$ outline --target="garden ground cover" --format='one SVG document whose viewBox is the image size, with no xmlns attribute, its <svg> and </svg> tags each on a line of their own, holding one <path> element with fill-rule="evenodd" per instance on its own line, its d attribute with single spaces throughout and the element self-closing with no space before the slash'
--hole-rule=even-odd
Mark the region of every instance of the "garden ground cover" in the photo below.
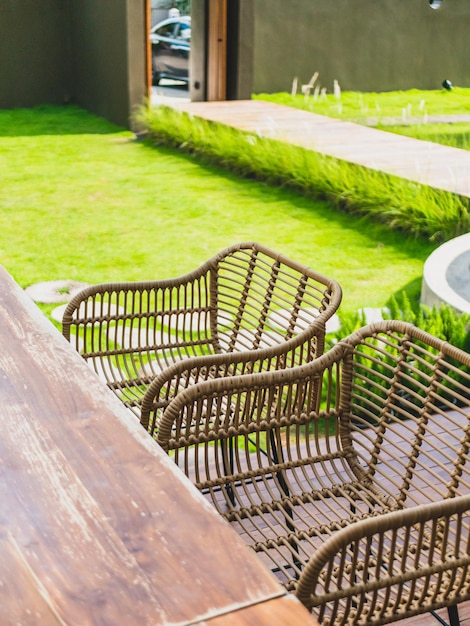
<svg viewBox="0 0 470 626">
<path fill-rule="evenodd" d="M 274 102 L 288 106 L 293 106 L 331 117 L 362 123 L 372 122 L 377 123 L 393 118 L 404 123 L 408 123 L 413 120 L 424 122 L 428 119 L 437 116 L 461 116 L 466 114 L 470 115 L 470 88 L 457 87 L 449 91 L 445 89 L 424 91 L 415 89 L 404 91 L 383 92 L 379 93 L 372 92 L 368 93 L 349 91 L 343 91 L 338 94 L 330 93 L 317 94 L 312 90 L 307 96 L 299 93 L 295 95 L 284 92 L 272 94 L 255 94 L 254 98 Z"/>
<path fill-rule="evenodd" d="M 202 164 L 196 159 L 177 150 L 136 141 L 133 134 L 73 106 L 61 107 L 42 107 L 31 110 L 0 111 L 0 262 L 23 287 L 36 282 L 64 279 L 91 282 L 167 278 L 191 270 L 222 248 L 238 241 L 257 240 L 339 281 L 344 289 L 344 309 L 351 310 L 366 306 L 378 307 L 386 304 L 390 296 L 404 289 L 414 298 L 419 293 L 423 262 L 436 245 L 426 240 L 408 237 L 362 218 L 341 213 L 330 205 L 282 188 L 243 178 L 217 167 Z"/>
</svg>

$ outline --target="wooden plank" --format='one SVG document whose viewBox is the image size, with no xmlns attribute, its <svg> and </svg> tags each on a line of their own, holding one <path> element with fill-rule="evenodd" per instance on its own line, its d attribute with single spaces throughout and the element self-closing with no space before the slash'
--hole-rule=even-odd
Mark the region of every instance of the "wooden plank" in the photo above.
<svg viewBox="0 0 470 626">
<path fill-rule="evenodd" d="M 207 98 L 211 101 L 223 101 L 226 97 L 226 75 L 227 53 L 227 0 L 209 0 L 208 5 L 208 61 L 207 84 Z"/>
<path fill-rule="evenodd" d="M 253 606 L 205 621 L 199 623 L 198 626 L 258 626 L 261 624 L 271 625 L 284 624 L 294 624 L 298 626 L 305 624 L 311 624 L 311 626 L 319 626 L 318 622 L 312 618 L 305 608 L 296 600 L 294 596 L 290 595 L 283 598 L 276 599 Z"/>
<path fill-rule="evenodd" d="M 0 624 L 8 624 L 14 615 L 20 623 L 84 625 L 93 624 L 186 624 L 285 595 L 285 591 L 177 468 L 127 411 L 5 272 L 0 267 L 0 496 L 2 504 L 0 519 L 0 586 L 5 590 L 0 607 Z"/>
<path fill-rule="evenodd" d="M 17 547 L 13 534 L 8 532 L 5 534 L 2 527 L 0 538 L 0 592 L 1 596 L 0 619 L 2 624 L 21 624 L 21 626 L 57 626 L 63 623 L 55 612 L 41 586 L 34 579 L 34 573 L 29 569 Z"/>
</svg>

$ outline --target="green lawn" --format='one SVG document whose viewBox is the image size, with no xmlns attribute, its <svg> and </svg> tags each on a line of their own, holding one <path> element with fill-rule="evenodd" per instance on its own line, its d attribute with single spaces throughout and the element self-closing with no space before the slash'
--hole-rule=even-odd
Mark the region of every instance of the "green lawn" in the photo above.
<svg viewBox="0 0 470 626">
<path fill-rule="evenodd" d="M 293 106 L 336 118 L 359 122 L 382 120 L 389 118 L 396 118 L 406 121 L 412 118 L 420 118 L 423 122 L 427 116 L 470 114 L 470 89 L 458 87 L 448 91 L 444 89 L 424 91 L 413 89 L 414 90 L 374 93 L 368 93 L 349 91 L 342 91 L 338 97 L 329 93 L 322 95 L 316 94 L 312 91 L 309 96 L 298 94 L 294 96 L 287 93 L 265 94 L 256 94 L 254 98 L 275 102 L 289 106 Z"/>
<path fill-rule="evenodd" d="M 294 96 L 288 93 L 258 94 L 254 98 L 289 106 L 336 118 L 376 127 L 383 130 L 465 149 L 470 149 L 470 88 L 453 88 L 450 92 L 444 89 L 426 91 L 414 90 L 378 93 L 342 92 L 339 98 L 332 94 L 306 96 L 298 94 Z M 462 116 L 469 118 L 462 122 Z M 454 120 L 450 123 L 442 120 Z"/>
<path fill-rule="evenodd" d="M 338 280 L 344 288 L 344 309 L 351 310 L 365 306 L 384 306 L 391 295 L 407 288 L 413 297 L 419 293 L 423 262 L 436 245 L 422 239 L 411 239 L 363 219 L 341 213 L 326 202 L 316 201 L 288 190 L 241 178 L 218 168 L 200 164 L 197 159 L 172 149 L 150 146 L 134 140 L 133 135 L 74 106 L 47 107 L 31 110 L 0 111 L 0 261 L 22 286 L 46 280 L 69 279 L 90 282 L 162 278 L 178 275 L 192 269 L 223 247 L 242 240 L 257 240 Z"/>
</svg>

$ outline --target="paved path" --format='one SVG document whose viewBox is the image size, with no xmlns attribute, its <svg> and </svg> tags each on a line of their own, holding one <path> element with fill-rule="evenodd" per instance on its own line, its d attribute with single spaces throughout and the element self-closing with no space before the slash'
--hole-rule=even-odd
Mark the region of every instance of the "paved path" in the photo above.
<svg viewBox="0 0 470 626">
<path fill-rule="evenodd" d="M 208 102 L 175 102 L 170 105 L 200 117 L 267 137 L 307 148 L 334 157 L 464 196 L 470 197 L 470 151 L 440 145 L 394 134 L 349 122 L 259 100 Z"/>
</svg>

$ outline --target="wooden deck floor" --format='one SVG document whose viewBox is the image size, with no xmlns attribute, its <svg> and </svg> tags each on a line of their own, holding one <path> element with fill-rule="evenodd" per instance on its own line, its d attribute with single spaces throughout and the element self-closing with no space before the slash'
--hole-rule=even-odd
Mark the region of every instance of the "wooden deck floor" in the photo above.
<svg viewBox="0 0 470 626">
<path fill-rule="evenodd" d="M 259 100 L 208 102 L 172 102 L 171 106 L 202 118 L 217 122 L 266 137 L 290 143 L 334 157 L 470 198 L 470 151 L 445 146 L 401 136 L 391 133 Z"/>
<path fill-rule="evenodd" d="M 399 626 L 438 626 L 439 622 L 432 614 L 427 614 L 404 620 L 395 623 Z M 461 626 L 470 626 L 470 602 L 459 605 L 459 614 Z M 444 621 L 448 622 L 447 610 L 445 609 L 437 612 L 437 613 Z"/>
<path fill-rule="evenodd" d="M 428 451 L 420 457 L 421 462 L 415 466 L 415 481 L 422 489 L 428 480 L 420 480 L 420 471 L 431 466 L 438 475 L 440 465 L 449 463 L 449 459 L 453 456 L 452 452 L 466 427 L 467 421 L 460 412 L 450 412 L 452 419 L 441 424 L 438 420 L 432 423 L 423 451 Z M 395 442 L 392 446 L 393 455 L 382 454 L 381 469 L 377 469 L 376 477 L 382 486 L 389 486 L 393 492 L 391 485 L 387 485 L 388 479 L 394 484 L 400 483 L 399 477 L 403 474 L 394 474 L 392 468 L 397 458 L 395 451 L 400 450 L 399 457 L 407 458 L 407 452 L 403 445 L 407 438 L 411 438 L 411 432 L 406 423 L 398 423 L 389 427 L 389 431 L 394 430 L 394 435 L 388 434 L 388 443 Z M 435 626 L 440 623 L 434 615 L 428 613 L 396 622 L 401 626 Z M 470 601 L 459 605 L 460 626 L 470 626 Z M 425 502 L 430 501 L 417 489 L 409 489 L 410 501 Z M 186 465 L 190 473 L 194 473 L 193 457 L 182 455 L 180 462 L 181 467 Z M 211 476 L 216 476 L 218 471 L 216 466 L 221 460 L 217 461 L 208 457 L 204 456 L 204 463 L 210 458 L 209 467 Z M 256 487 L 259 497 L 263 498 L 266 493 L 264 482 L 258 481 Z M 448 623 L 448 616 L 447 609 L 443 609 L 436 612 L 444 622 Z M 370 443 L 369 435 L 364 430 L 363 445 L 360 450 L 366 449 Z M 221 490 L 218 501 L 220 510 L 224 509 L 225 498 Z M 307 448 L 300 443 L 301 458 L 308 458 Z M 320 444 L 320 448 L 323 452 L 325 457 L 330 449 L 325 440 L 325 445 Z M 240 471 L 245 469 L 243 456 L 236 455 L 237 462 L 241 463 Z M 327 466 L 315 469 L 321 476 L 329 471 Z M 237 522 L 234 527 L 244 539 L 245 531 L 237 527 Z M 246 543 L 252 545 L 252 538 L 246 538 Z M 361 435 L 356 435 L 356 442 L 361 439 Z M 256 467 L 257 463 L 254 458 L 252 465 Z M 208 502 L 212 502 L 211 497 L 207 495 Z M 238 497 L 244 498 L 239 492 Z M 443 456 L 438 456 L 440 450 Z M 195 481 L 194 475 L 190 480 Z M 269 501 L 268 495 L 265 501 Z M 453 427 L 449 428 L 452 423 Z"/>
</svg>

